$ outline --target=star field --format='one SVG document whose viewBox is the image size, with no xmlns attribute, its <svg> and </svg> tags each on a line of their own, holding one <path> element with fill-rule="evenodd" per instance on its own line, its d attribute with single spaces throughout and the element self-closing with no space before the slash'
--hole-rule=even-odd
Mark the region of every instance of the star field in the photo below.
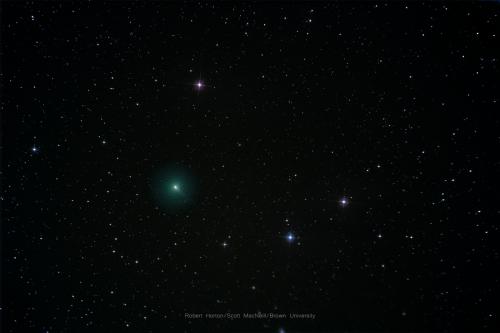
<svg viewBox="0 0 500 333">
<path fill-rule="evenodd" d="M 38 2 L 2 1 L 2 188 L 2 332 L 477 332 L 497 329 L 500 277 L 498 177 L 500 144 L 499 87 L 499 2 L 191 2 Z"/>
</svg>

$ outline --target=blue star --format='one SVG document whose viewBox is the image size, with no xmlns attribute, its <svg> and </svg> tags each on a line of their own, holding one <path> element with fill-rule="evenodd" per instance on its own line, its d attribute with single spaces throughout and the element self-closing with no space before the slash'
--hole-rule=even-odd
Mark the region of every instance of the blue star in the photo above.
<svg viewBox="0 0 500 333">
<path fill-rule="evenodd" d="M 296 237 L 292 234 L 294 233 L 289 232 L 286 236 L 286 238 L 287 242 L 292 243 L 294 242 L 295 238 Z"/>
</svg>

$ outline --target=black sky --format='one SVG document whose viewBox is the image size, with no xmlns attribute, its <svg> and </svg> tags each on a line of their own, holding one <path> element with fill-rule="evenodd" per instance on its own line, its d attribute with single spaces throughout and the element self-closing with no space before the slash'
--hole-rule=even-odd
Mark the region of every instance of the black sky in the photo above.
<svg viewBox="0 0 500 333">
<path fill-rule="evenodd" d="M 2 87 L 2 325 L 5 332 L 313 332 L 427 332 L 492 331 L 498 322 L 499 266 L 498 233 L 499 110 L 499 2 L 224 2 L 220 3 L 142 2 L 5 2 L 1 3 Z M 185 319 L 185 313 L 314 313 L 316 319 Z M 173 183 L 181 185 L 183 193 L 173 191 Z"/>
</svg>

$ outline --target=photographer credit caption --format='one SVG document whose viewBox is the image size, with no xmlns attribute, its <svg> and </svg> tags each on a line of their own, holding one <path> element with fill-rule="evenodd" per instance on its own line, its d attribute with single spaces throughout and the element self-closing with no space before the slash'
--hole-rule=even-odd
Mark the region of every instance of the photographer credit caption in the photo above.
<svg viewBox="0 0 500 333">
<path fill-rule="evenodd" d="M 263 313 L 259 312 L 257 313 L 185 313 L 184 316 L 185 319 L 226 319 L 230 320 L 241 319 L 283 319 L 316 320 L 316 313 Z"/>
</svg>

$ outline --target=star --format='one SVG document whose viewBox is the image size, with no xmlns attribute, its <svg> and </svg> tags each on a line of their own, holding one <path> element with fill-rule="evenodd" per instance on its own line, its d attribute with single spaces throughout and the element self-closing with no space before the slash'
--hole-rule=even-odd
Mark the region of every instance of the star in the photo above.
<svg viewBox="0 0 500 333">
<path fill-rule="evenodd" d="M 172 186 L 172 189 L 176 192 L 180 191 L 180 189 L 179 185 L 175 184 Z"/>
<path fill-rule="evenodd" d="M 294 234 L 290 232 L 285 236 L 285 237 L 287 241 L 287 242 L 291 243 L 294 242 L 295 238 Z"/>
<path fill-rule="evenodd" d="M 339 204 L 340 206 L 344 207 L 348 205 L 349 203 L 349 199 L 348 201 L 346 197 L 342 197 L 341 199 L 340 197 Z"/>
<path fill-rule="evenodd" d="M 195 89 L 199 91 L 202 90 L 205 85 L 204 84 L 201 80 L 198 80 L 194 85 Z"/>
<path fill-rule="evenodd" d="M 38 148 L 34 145 L 31 149 L 32 152 L 34 153 L 38 152 Z"/>
<path fill-rule="evenodd" d="M 228 245 L 228 243 L 224 241 L 222 244 L 221 244 L 223 248 L 226 248 Z"/>
</svg>

